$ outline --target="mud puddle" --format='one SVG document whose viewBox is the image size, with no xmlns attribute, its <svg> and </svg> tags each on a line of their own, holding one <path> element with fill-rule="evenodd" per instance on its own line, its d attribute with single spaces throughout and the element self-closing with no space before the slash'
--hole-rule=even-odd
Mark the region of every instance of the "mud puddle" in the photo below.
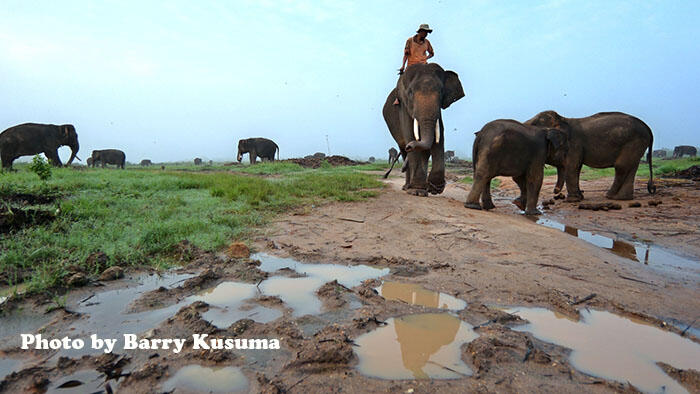
<svg viewBox="0 0 700 394">
<path fill-rule="evenodd" d="M 507 311 L 529 321 L 527 325 L 512 327 L 517 331 L 531 332 L 538 339 L 571 349 L 569 360 L 573 366 L 582 372 L 602 378 L 630 383 L 644 392 L 677 392 L 684 393 L 687 391 L 655 364 L 661 361 L 680 369 L 691 369 L 700 370 L 700 345 L 673 333 L 662 330 L 642 321 L 628 319 L 605 311 L 581 310 L 581 320 L 577 322 L 561 315 L 543 308 L 512 308 Z"/>
<path fill-rule="evenodd" d="M 457 311 L 464 309 L 467 305 L 466 302 L 450 295 L 426 289 L 417 284 L 405 283 L 389 281 L 385 281 L 377 289 L 378 293 L 387 300 L 399 300 L 412 305 L 419 305 L 432 308 L 445 309 Z"/>
<path fill-rule="evenodd" d="M 284 268 L 289 268 L 302 276 L 296 277 L 273 276 L 262 282 L 259 286 L 263 293 L 267 295 L 280 297 L 293 311 L 293 316 L 300 316 L 308 314 L 321 314 L 322 303 L 315 293 L 323 284 L 336 280 L 340 284 L 349 288 L 359 285 L 365 280 L 382 277 L 390 273 L 389 268 L 379 269 L 364 265 L 348 266 L 329 264 L 315 264 L 301 263 L 292 259 L 276 257 L 260 253 L 250 257 L 261 261 L 260 270 L 272 273 Z"/>
<path fill-rule="evenodd" d="M 625 258 L 654 267 L 663 269 L 684 270 L 692 270 L 700 273 L 700 262 L 674 254 L 655 245 L 634 241 L 628 241 L 618 240 L 563 224 L 548 218 L 539 218 L 535 223 L 559 230 L 583 240 L 601 248 L 606 249 L 619 256 Z"/>
<path fill-rule="evenodd" d="M 88 316 L 73 323 L 69 329 L 72 337 L 86 338 L 95 333 L 101 338 L 120 338 L 126 333 L 140 333 L 152 328 L 172 315 L 182 306 L 182 302 L 164 308 L 135 313 L 127 313 L 129 305 L 143 294 L 161 287 L 171 287 L 176 286 L 181 282 L 194 276 L 193 274 L 176 274 L 171 273 L 160 276 L 154 275 L 141 277 L 136 285 L 98 293 L 79 301 L 74 305 L 68 305 L 68 309 Z M 81 349 L 62 349 L 58 355 L 72 357 L 102 352 L 99 350 L 94 350 L 90 346 L 86 346 Z M 122 345 L 123 340 L 116 343 Z M 115 352 L 123 350 L 119 348 Z"/>
<path fill-rule="evenodd" d="M 108 382 L 112 391 L 118 387 L 118 383 L 113 380 L 105 383 L 105 376 L 99 372 L 94 370 L 81 370 L 57 380 L 49 386 L 47 393 L 66 394 L 73 393 L 77 394 L 88 393 L 104 393 Z"/>
<path fill-rule="evenodd" d="M 429 313 L 409 315 L 387 319 L 387 324 L 357 338 L 355 351 L 359 359 L 358 369 L 363 375 L 386 379 L 456 379 L 472 375 L 472 371 L 461 359 L 461 346 L 478 337 L 470 325 L 448 313 Z"/>
<path fill-rule="evenodd" d="M 254 306 L 244 309 L 244 300 L 253 298 L 259 291 L 255 285 L 235 282 L 223 282 L 214 288 L 206 290 L 194 296 L 188 298 L 187 302 L 202 301 L 210 305 L 209 310 L 202 315 L 203 318 L 219 328 L 224 328 L 241 319 L 247 318 L 252 319 L 261 323 L 267 323 L 278 318 L 282 315 L 281 311 L 261 306 Z"/>
<path fill-rule="evenodd" d="M 247 379 L 240 369 L 235 367 L 209 368 L 196 365 L 188 365 L 178 370 L 176 374 L 165 382 L 162 386 L 162 390 L 166 392 L 196 392 L 215 393 L 244 392 L 248 390 L 249 383 Z"/>
</svg>

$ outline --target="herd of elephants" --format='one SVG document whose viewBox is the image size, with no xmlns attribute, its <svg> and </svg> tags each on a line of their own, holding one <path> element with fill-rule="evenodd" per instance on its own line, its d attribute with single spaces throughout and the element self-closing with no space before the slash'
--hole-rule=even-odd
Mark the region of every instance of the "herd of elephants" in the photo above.
<svg viewBox="0 0 700 394">
<path fill-rule="evenodd" d="M 559 193 L 566 186 L 568 202 L 580 201 L 583 197 L 578 182 L 583 164 L 595 168 L 615 168 L 615 178 L 605 197 L 618 200 L 632 200 L 635 175 L 645 150 L 649 171 L 648 192 L 655 193 L 651 157 L 664 158 L 667 152 L 653 149 L 653 133 L 641 119 L 619 112 L 602 112 L 583 118 L 566 118 L 553 111 L 544 111 L 523 123 L 508 118 L 490 121 L 477 132 L 472 151 L 474 172 L 473 185 L 464 205 L 473 209 L 494 209 L 490 193 L 490 181 L 497 176 L 511 176 L 522 193 L 513 202 L 528 215 L 538 214 L 537 203 L 543 179 L 545 164 L 556 166 L 558 178 L 554 192 Z M 400 155 L 404 162 L 402 170 L 405 174 L 404 190 L 418 196 L 442 193 L 445 187 L 445 161 L 454 155 L 454 151 L 445 152 L 444 126 L 441 111 L 465 96 L 459 77 L 455 72 L 444 69 L 436 63 L 410 65 L 400 77 L 396 86 L 389 94 L 383 108 L 383 115 L 389 130 L 400 150 L 390 149 L 390 172 Z M 18 157 L 43 153 L 53 165 L 62 165 L 57 152 L 60 146 L 68 146 L 72 152 L 67 164 L 73 163 L 79 149 L 78 137 L 74 126 L 26 123 L 11 127 L 0 133 L 0 157 L 3 169 L 10 169 L 14 160 Z M 272 141 L 262 137 L 239 140 L 237 159 L 240 163 L 243 154 L 248 153 L 252 164 L 258 159 L 274 161 L 276 152 L 279 160 L 279 147 Z M 112 164 L 124 168 L 127 156 L 120 149 L 93 150 L 87 166 Z M 691 146 L 677 146 L 672 157 L 695 156 L 698 150 Z M 140 164 L 146 166 L 153 163 L 146 158 Z M 202 160 L 196 157 L 195 164 L 202 164 Z"/>
</svg>

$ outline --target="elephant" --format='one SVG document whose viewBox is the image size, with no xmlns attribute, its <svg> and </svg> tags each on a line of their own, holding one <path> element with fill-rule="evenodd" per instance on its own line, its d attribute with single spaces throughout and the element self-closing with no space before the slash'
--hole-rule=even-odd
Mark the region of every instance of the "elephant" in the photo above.
<svg viewBox="0 0 700 394">
<path fill-rule="evenodd" d="M 93 161 L 92 157 L 89 157 L 86 159 L 87 167 L 93 167 Z"/>
<path fill-rule="evenodd" d="M 3 169 L 11 169 L 13 161 L 19 157 L 29 155 L 35 155 L 43 152 L 53 166 L 62 166 L 58 153 L 59 146 L 69 146 L 72 152 L 70 157 L 66 165 L 70 166 L 75 158 L 79 159 L 77 153 L 79 149 L 78 136 L 73 125 L 69 124 L 60 125 L 29 123 L 24 123 L 7 129 L 0 133 L 0 157 Z"/>
<path fill-rule="evenodd" d="M 453 150 L 449 150 L 445 152 L 445 159 L 446 161 L 450 161 L 454 160 L 455 156 L 455 151 Z"/>
<path fill-rule="evenodd" d="M 652 153 L 652 157 L 657 158 L 666 158 L 667 156 L 667 152 L 664 150 L 654 150 Z"/>
<path fill-rule="evenodd" d="M 646 188 L 651 195 L 657 190 L 653 183 L 652 156 L 653 135 L 649 126 L 636 117 L 620 112 L 603 112 L 582 118 L 566 118 L 551 110 L 539 113 L 524 124 L 545 127 L 557 128 L 568 133 L 569 145 L 567 156 L 562 166 L 557 166 L 557 183 L 553 193 L 558 194 L 562 189 L 565 181 L 568 195 L 566 201 L 573 202 L 582 201 L 583 195 L 578 182 L 583 164 L 595 168 L 615 167 L 615 178 L 605 197 L 616 200 L 629 200 L 633 198 L 634 179 L 642 156 L 646 150 L 650 176 Z"/>
<path fill-rule="evenodd" d="M 442 121 L 441 109 L 445 109 L 465 95 L 458 75 L 452 71 L 446 71 L 436 63 L 415 64 L 408 67 L 400 76 L 396 86 L 389 94 L 383 107 L 383 116 L 391 134 L 398 145 L 400 154 L 404 160 L 406 179 L 403 189 L 412 195 L 425 196 L 429 193 L 440 194 L 445 188 L 444 141 L 444 125 Z M 428 163 L 432 156 L 432 169 L 428 175 Z"/>
<path fill-rule="evenodd" d="M 249 138 L 239 140 L 238 145 L 237 161 L 241 162 L 244 153 L 249 153 L 250 164 L 255 164 L 258 156 L 263 160 L 267 160 L 274 161 L 275 156 L 275 152 L 277 152 L 277 158 L 279 161 L 279 148 L 277 144 L 271 140 L 264 138 Z"/>
<path fill-rule="evenodd" d="M 102 168 L 104 168 L 106 164 L 112 164 L 117 165 L 118 168 L 125 169 L 125 154 L 123 151 L 115 149 L 107 149 L 105 150 L 92 150 L 92 156 L 93 166 L 97 165 L 97 161 L 100 163 Z"/>
<path fill-rule="evenodd" d="M 566 132 L 552 128 L 548 128 L 526 125 L 514 120 L 500 119 L 489 122 L 477 133 L 473 146 L 472 156 L 474 172 L 473 184 L 464 205 L 468 208 L 489 210 L 495 208 L 490 193 L 491 179 L 496 176 L 511 176 L 520 189 L 521 195 L 514 200 L 515 205 L 524 210 L 526 215 L 540 215 L 537 204 L 543 178 L 545 164 L 561 165 L 566 157 L 568 146 L 568 138 Z M 481 196 L 482 205 L 478 204 Z"/>
<path fill-rule="evenodd" d="M 194 161 L 194 165 L 201 165 L 202 163 L 202 159 L 200 158 L 195 158 Z"/>
<path fill-rule="evenodd" d="M 383 177 L 384 179 L 388 178 L 389 175 L 391 171 L 392 171 L 395 164 L 399 159 L 399 152 L 393 147 L 388 150 L 389 156 L 389 162 L 390 166 L 389 170 L 385 173 Z"/>
<path fill-rule="evenodd" d="M 151 166 L 153 164 L 151 160 L 149 159 L 143 159 L 140 163 L 141 166 Z"/>
<path fill-rule="evenodd" d="M 695 157 L 697 154 L 697 149 L 692 146 L 683 145 L 679 146 L 676 146 L 674 149 L 672 158 L 681 158 L 685 155 L 690 155 L 688 156 Z"/>
<path fill-rule="evenodd" d="M 369 163 L 374 163 L 376 160 L 374 156 L 370 156 L 368 160 Z"/>
</svg>

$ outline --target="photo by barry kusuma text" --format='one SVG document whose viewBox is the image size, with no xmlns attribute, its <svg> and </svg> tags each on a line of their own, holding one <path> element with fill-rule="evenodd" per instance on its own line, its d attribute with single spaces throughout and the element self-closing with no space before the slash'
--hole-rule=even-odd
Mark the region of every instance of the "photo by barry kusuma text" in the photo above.
<svg viewBox="0 0 700 394">
<path fill-rule="evenodd" d="M 45 338 L 40 334 L 21 334 L 21 349 L 50 350 L 59 350 L 82 349 L 87 346 L 95 350 L 100 350 L 107 354 L 117 350 L 167 350 L 178 354 L 187 346 L 194 350 L 280 350 L 280 340 L 276 338 L 235 338 L 213 337 L 208 334 L 194 334 L 188 338 L 140 338 L 135 334 L 125 334 L 120 338 L 99 338 L 97 334 L 93 334 L 86 338 L 70 338 L 66 336 L 59 338 Z"/>
</svg>

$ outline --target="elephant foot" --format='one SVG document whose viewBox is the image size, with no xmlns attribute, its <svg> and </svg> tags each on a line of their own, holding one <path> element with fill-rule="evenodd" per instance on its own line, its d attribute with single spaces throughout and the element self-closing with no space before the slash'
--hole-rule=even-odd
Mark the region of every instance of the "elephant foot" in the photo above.
<svg viewBox="0 0 700 394">
<path fill-rule="evenodd" d="M 408 189 L 408 184 L 404 184 L 402 187 L 402 191 L 403 189 L 404 191 Z"/>
<path fill-rule="evenodd" d="M 633 195 L 626 194 L 624 195 L 612 195 L 608 193 L 607 192 L 605 197 L 612 200 L 631 200 L 633 199 Z"/>
<path fill-rule="evenodd" d="M 465 208 L 480 210 L 482 209 L 481 205 L 478 203 L 471 203 L 465 202 L 464 204 Z"/>
<path fill-rule="evenodd" d="M 482 201 L 482 208 L 485 210 L 490 210 L 495 208 L 495 206 L 491 200 L 486 200 L 488 201 Z"/>
<path fill-rule="evenodd" d="M 565 200 L 565 202 L 579 202 L 583 199 L 579 196 L 575 195 L 569 195 Z"/>
<path fill-rule="evenodd" d="M 542 213 L 540 210 L 536 209 L 528 209 L 526 210 L 525 210 L 524 214 L 528 216 L 532 216 L 541 215 Z"/>
<path fill-rule="evenodd" d="M 523 199 L 517 198 L 512 201 L 512 203 L 515 205 L 521 210 L 525 210 L 525 205 L 522 200 Z"/>
<path fill-rule="evenodd" d="M 561 192 L 562 188 L 556 187 L 554 187 L 553 192 L 553 194 L 559 194 Z"/>
<path fill-rule="evenodd" d="M 433 184 L 432 182 L 428 182 L 428 191 L 432 194 L 441 194 L 444 190 L 446 184 L 444 181 L 440 184 Z"/>
<path fill-rule="evenodd" d="M 428 190 L 424 189 L 417 189 L 409 188 L 411 189 L 406 189 L 406 192 L 411 195 L 419 196 L 423 197 L 427 197 L 429 193 L 428 194 Z"/>
</svg>

